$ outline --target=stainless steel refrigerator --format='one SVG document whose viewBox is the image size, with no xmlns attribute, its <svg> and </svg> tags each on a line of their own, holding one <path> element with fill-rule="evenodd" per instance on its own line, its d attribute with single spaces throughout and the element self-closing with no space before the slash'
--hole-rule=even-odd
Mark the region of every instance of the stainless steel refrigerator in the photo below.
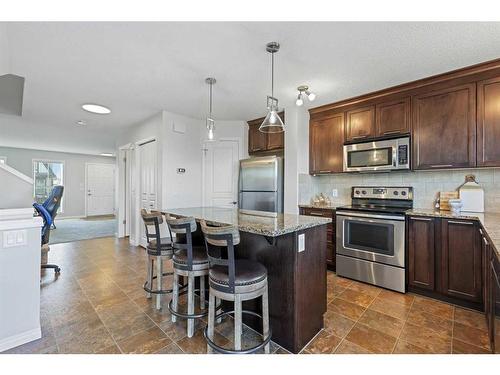
<svg viewBox="0 0 500 375">
<path fill-rule="evenodd" d="M 283 213 L 283 158 L 274 156 L 267 156 L 265 157 L 257 157 L 246 159 L 240 161 L 239 182 L 239 207 L 241 212 L 252 213 L 256 211 L 262 211 L 274 213 Z"/>
</svg>

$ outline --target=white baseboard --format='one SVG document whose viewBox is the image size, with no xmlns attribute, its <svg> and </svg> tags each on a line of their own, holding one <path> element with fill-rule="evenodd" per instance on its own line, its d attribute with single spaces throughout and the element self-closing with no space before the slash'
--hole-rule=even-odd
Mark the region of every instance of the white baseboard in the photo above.
<svg viewBox="0 0 500 375">
<path fill-rule="evenodd" d="M 35 340 L 42 338 L 41 332 L 41 328 L 39 327 L 34 329 L 18 334 L 0 340 L 0 352 L 4 351 Z"/>
<path fill-rule="evenodd" d="M 70 219 L 83 219 L 87 217 L 85 216 L 57 216 L 56 219 L 57 221 L 61 220 Z"/>
</svg>

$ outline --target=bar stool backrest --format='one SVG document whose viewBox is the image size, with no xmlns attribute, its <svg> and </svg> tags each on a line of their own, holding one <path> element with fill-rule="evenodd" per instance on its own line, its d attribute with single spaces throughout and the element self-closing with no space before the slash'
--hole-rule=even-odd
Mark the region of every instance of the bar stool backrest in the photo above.
<svg viewBox="0 0 500 375">
<path fill-rule="evenodd" d="M 205 243 L 209 260 L 209 266 L 210 268 L 216 265 L 227 267 L 228 271 L 229 281 L 227 292 L 231 293 L 235 293 L 235 267 L 234 246 L 240 243 L 240 237 L 238 229 L 233 226 L 209 226 L 203 219 L 200 224 L 205 239 Z M 226 255 L 222 250 L 227 249 Z"/>
<path fill-rule="evenodd" d="M 169 230 L 171 240 L 174 251 L 183 250 L 187 250 L 187 269 L 191 271 L 193 270 L 193 259 L 192 232 L 196 231 L 197 227 L 196 220 L 192 217 L 176 217 L 172 215 L 168 214 L 165 217 Z M 185 234 L 186 243 L 180 242 L 176 237 L 176 242 L 173 239 L 172 233 L 179 234 Z"/>
<path fill-rule="evenodd" d="M 159 253 L 161 244 L 160 230 L 160 226 L 163 222 L 163 217 L 160 211 L 153 211 L 149 212 L 145 209 L 141 209 L 141 215 L 145 225 L 146 237 L 148 244 L 150 244 L 152 239 L 156 241 L 156 248 Z M 151 232 L 150 229 L 154 229 Z"/>
</svg>

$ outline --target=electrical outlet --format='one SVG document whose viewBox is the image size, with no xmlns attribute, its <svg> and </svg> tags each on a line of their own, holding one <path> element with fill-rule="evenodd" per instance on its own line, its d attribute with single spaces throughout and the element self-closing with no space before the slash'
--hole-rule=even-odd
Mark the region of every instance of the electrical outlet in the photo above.
<svg viewBox="0 0 500 375">
<path fill-rule="evenodd" d="M 4 248 L 20 246 L 25 246 L 27 243 L 27 231 L 25 230 L 15 230 L 11 231 L 5 231 L 3 234 L 3 246 Z"/>
<path fill-rule="evenodd" d="M 298 252 L 301 252 L 305 250 L 305 234 L 303 233 L 298 235 Z"/>
<path fill-rule="evenodd" d="M 336 189 L 332 189 L 332 197 L 338 197 L 338 190 Z"/>
</svg>

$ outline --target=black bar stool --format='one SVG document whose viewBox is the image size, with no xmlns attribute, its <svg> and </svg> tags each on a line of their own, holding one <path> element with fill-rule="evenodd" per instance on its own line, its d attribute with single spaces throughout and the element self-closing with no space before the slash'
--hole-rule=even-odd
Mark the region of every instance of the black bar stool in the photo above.
<svg viewBox="0 0 500 375">
<path fill-rule="evenodd" d="M 172 240 L 172 245 L 174 250 L 173 261 L 173 292 L 172 299 L 168 306 L 169 310 L 172 315 L 172 322 L 176 322 L 177 317 L 181 318 L 188 319 L 187 328 L 187 336 L 192 337 L 194 333 L 194 320 L 207 315 L 207 311 L 205 307 L 205 278 L 208 274 L 209 265 L 205 247 L 201 246 L 193 246 L 192 239 L 192 232 L 196 232 L 197 226 L 195 219 L 191 217 L 185 218 L 176 218 L 170 215 L 166 215 L 166 219 Z M 187 288 L 188 300 L 187 313 L 178 312 L 179 286 L 179 276 L 187 277 L 188 281 Z M 200 314 L 195 314 L 195 304 L 194 297 L 196 277 L 200 277 L 199 281 L 200 285 L 198 290 L 200 295 Z M 172 237 L 172 233 L 177 235 L 175 242 Z M 185 240 L 179 240 L 177 237 L 185 237 Z"/>
<path fill-rule="evenodd" d="M 209 274 L 209 301 L 208 324 L 204 332 L 208 347 L 218 352 L 228 354 L 245 354 L 254 353 L 264 347 L 265 353 L 269 354 L 270 350 L 271 330 L 269 326 L 269 316 L 268 293 L 267 270 L 263 265 L 255 261 L 244 259 L 235 259 L 234 252 L 234 246 L 238 244 L 240 240 L 239 231 L 233 226 L 214 227 L 207 225 L 205 221 L 201 221 L 200 224 L 205 237 L 205 242 L 210 265 Z M 245 350 L 241 350 L 242 320 L 242 314 L 254 315 L 262 319 L 263 333 L 263 341 L 258 345 Z M 213 341 L 215 320 L 229 314 L 234 314 L 234 350 L 229 350 L 218 345 Z M 253 299 L 262 297 L 262 315 L 246 310 L 242 310 L 242 302 Z M 234 301 L 234 310 L 221 313 L 216 315 L 216 298 L 228 301 Z"/>
<path fill-rule="evenodd" d="M 146 239 L 148 243 L 147 247 L 148 263 L 147 280 L 143 287 L 147 294 L 147 298 L 151 298 L 151 294 L 156 294 L 156 308 L 161 310 L 161 298 L 163 294 L 172 293 L 172 289 L 162 289 L 162 280 L 163 276 L 173 275 L 173 272 L 163 272 L 163 261 L 172 259 L 173 255 L 173 250 L 170 238 L 161 238 L 160 226 L 163 222 L 163 217 L 161 212 L 155 211 L 148 212 L 142 208 L 141 213 L 145 226 Z M 153 289 L 153 281 L 156 280 L 156 289 Z M 156 261 L 156 275 L 154 270 L 155 266 Z"/>
</svg>

